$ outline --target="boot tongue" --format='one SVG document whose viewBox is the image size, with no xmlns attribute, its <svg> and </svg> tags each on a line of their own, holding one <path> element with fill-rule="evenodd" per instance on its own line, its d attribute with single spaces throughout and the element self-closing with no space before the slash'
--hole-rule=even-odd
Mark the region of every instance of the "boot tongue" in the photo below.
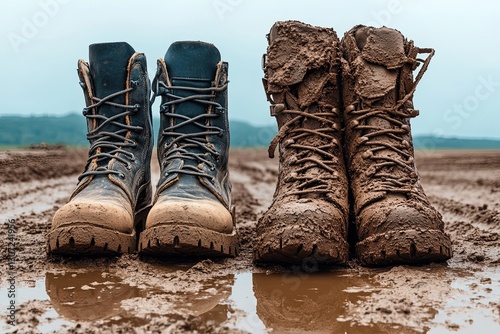
<svg viewBox="0 0 500 334">
<path fill-rule="evenodd" d="M 93 44 L 89 46 L 89 59 L 90 73 L 94 87 L 94 95 L 99 98 L 103 98 L 126 88 L 127 72 L 128 63 L 135 51 L 130 45 L 124 42 L 119 42 L 115 43 L 105 43 Z M 108 117 L 124 112 L 123 108 L 114 107 L 104 104 L 98 107 L 98 114 Z M 125 94 L 112 98 L 110 101 L 122 104 L 125 104 Z M 117 131 L 117 127 L 110 124 L 103 129 L 105 131 Z M 126 121 L 119 119 L 118 122 Z"/>
<path fill-rule="evenodd" d="M 218 49 L 212 44 L 196 41 L 180 41 L 172 44 L 167 51 L 164 58 L 170 82 L 172 86 L 177 86 L 199 88 L 207 88 L 211 87 L 216 75 L 217 65 L 221 59 Z M 208 105 L 193 101 L 186 101 L 174 105 L 170 112 L 192 118 L 199 115 L 206 114 Z M 202 132 L 206 130 L 192 123 L 176 128 L 175 132 L 193 135 Z M 172 94 L 181 97 L 185 97 L 193 95 L 206 95 L 211 92 L 197 92 L 184 89 L 173 89 Z M 192 146 L 187 149 L 193 153 L 205 153 L 201 147 Z M 196 166 L 198 162 L 188 159 L 183 162 L 187 165 Z M 179 124 L 185 122 L 185 119 L 177 118 L 173 118 L 174 124 Z M 205 119 L 200 119 L 196 122 L 203 124 L 205 123 Z M 200 140 L 201 136 L 196 139 Z M 182 141 L 179 143 L 187 143 Z"/>
<path fill-rule="evenodd" d="M 178 85 L 181 83 L 189 83 L 193 87 L 210 87 L 211 82 L 215 77 L 217 65 L 221 59 L 218 49 L 212 44 L 202 42 L 188 41 L 174 42 L 167 51 L 164 58 L 171 81 L 173 85 Z"/>
<path fill-rule="evenodd" d="M 129 60 L 135 51 L 130 45 L 124 42 L 118 42 L 116 43 L 105 43 L 93 44 L 89 46 L 89 55 L 90 71 L 94 85 L 95 93 L 97 97 L 102 98 L 125 88 L 127 75 L 127 68 Z"/>
<path fill-rule="evenodd" d="M 174 42 L 167 51 L 164 58 L 171 83 L 174 86 L 179 86 L 201 88 L 206 88 L 210 87 L 215 78 L 217 66 L 221 59 L 218 49 L 213 45 L 208 43 L 191 41 Z M 176 114 L 180 114 L 191 117 L 206 113 L 206 106 L 195 102 L 189 101 L 175 105 L 174 109 Z M 184 97 L 200 93 L 184 90 L 174 90 L 173 94 Z M 192 128 L 192 126 L 188 126 L 185 128 Z"/>
</svg>

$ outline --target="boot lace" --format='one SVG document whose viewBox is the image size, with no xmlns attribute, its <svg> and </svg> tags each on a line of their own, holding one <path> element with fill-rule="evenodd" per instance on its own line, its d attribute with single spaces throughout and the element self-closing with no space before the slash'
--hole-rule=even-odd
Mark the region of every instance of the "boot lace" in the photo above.
<svg viewBox="0 0 500 334">
<path fill-rule="evenodd" d="M 332 112 L 309 113 L 308 108 L 304 111 L 298 110 L 286 110 L 283 104 L 278 104 L 273 107 L 281 110 L 278 112 L 294 116 L 282 126 L 270 144 L 268 152 L 270 158 L 274 158 L 274 152 L 279 142 L 282 148 L 293 149 L 297 150 L 297 154 L 291 158 L 290 165 L 298 167 L 285 178 L 285 182 L 296 183 L 293 190 L 289 191 L 286 195 L 301 195 L 313 193 L 330 193 L 332 190 L 332 180 L 337 180 L 337 176 L 334 166 L 336 163 L 336 156 L 330 152 L 339 145 L 337 139 L 332 135 L 333 131 L 339 130 L 339 127 L 331 117 L 338 116 L 338 109 L 331 106 L 323 106 L 332 110 Z M 319 138 L 323 138 L 327 140 L 328 144 L 317 146 L 305 144 L 303 139 L 312 136 Z M 295 124 L 302 124 L 308 118 L 320 122 L 323 126 L 317 129 L 311 129 L 299 127 Z M 309 174 L 305 172 L 312 168 L 318 168 L 329 173 L 325 173 Z M 322 156 L 322 158 L 317 158 L 313 156 L 314 154 Z M 283 139 L 288 136 L 286 140 Z"/>
<path fill-rule="evenodd" d="M 197 162 L 204 162 L 212 171 L 216 169 L 216 165 L 209 160 L 209 156 L 215 157 L 217 161 L 220 153 L 215 150 L 212 144 L 208 143 L 208 136 L 224 136 L 224 130 L 218 126 L 207 125 L 207 119 L 216 118 L 225 112 L 224 106 L 214 101 L 216 94 L 223 91 L 227 88 L 228 82 L 219 87 L 212 86 L 207 88 L 199 88 L 167 85 L 166 83 L 158 79 L 159 71 L 153 80 L 153 96 L 150 104 L 154 102 L 157 96 L 167 96 L 170 100 L 160 105 L 160 114 L 171 120 L 173 125 L 163 129 L 161 135 L 174 138 L 165 144 L 165 155 L 163 161 L 163 165 L 168 165 L 168 162 L 176 159 L 189 160 Z M 206 113 L 197 115 L 193 117 L 177 114 L 171 112 L 171 106 L 181 103 L 191 101 L 214 108 L 215 113 Z M 181 168 L 171 168 L 164 172 L 165 176 L 171 173 L 185 174 L 205 177 L 213 179 L 213 176 L 194 165 L 183 164 Z M 201 131 L 190 131 L 189 133 L 175 132 L 179 129 L 190 124 L 196 125 Z M 173 93 L 175 91 L 183 91 L 190 92 L 193 94 L 185 97 L 179 96 Z M 175 124 L 176 120 L 180 120 L 179 124 Z"/>
<path fill-rule="evenodd" d="M 136 147 L 138 144 L 127 136 L 128 132 L 133 131 L 141 132 L 143 128 L 138 126 L 134 126 L 117 121 L 121 118 L 131 115 L 138 111 L 140 107 L 138 104 L 134 105 L 127 105 L 113 102 L 109 100 L 129 92 L 135 88 L 131 87 L 109 95 L 103 98 L 91 97 L 94 103 L 84 108 L 82 114 L 93 122 L 100 120 L 101 124 L 88 131 L 87 138 L 92 143 L 89 149 L 89 156 L 87 162 L 88 165 L 95 159 L 96 165 L 105 160 L 114 158 L 124 164 L 128 170 L 132 167 L 130 162 L 135 160 L 134 154 L 123 149 L 127 147 Z M 79 181 L 87 176 L 116 174 L 121 178 L 126 178 L 122 172 L 108 169 L 107 166 L 99 166 L 96 169 L 84 172 L 78 178 Z M 102 115 L 89 113 L 93 108 L 97 108 L 103 105 L 107 105 L 123 109 L 123 112 L 109 117 Z M 116 131 L 103 131 L 104 126 L 111 124 L 120 128 Z M 125 157 L 118 155 L 122 153 Z"/>
<path fill-rule="evenodd" d="M 414 184 L 419 180 L 414 168 L 414 159 L 410 150 L 411 144 L 402 137 L 410 132 L 410 126 L 401 120 L 417 117 L 420 111 L 413 109 L 402 110 L 404 105 L 413 95 L 420 80 L 427 69 L 430 61 L 434 54 L 434 49 L 423 49 L 419 48 L 417 53 L 429 53 L 428 57 L 424 60 L 418 59 L 416 61 L 424 64 L 423 65 L 416 78 L 412 88 L 408 93 L 391 108 L 373 107 L 356 111 L 354 105 L 346 107 L 346 112 L 355 117 L 350 124 L 351 128 L 364 132 L 357 143 L 357 148 L 353 151 L 358 151 L 364 146 L 369 147 L 362 155 L 362 159 L 373 160 L 374 162 L 366 171 L 367 175 L 378 180 L 375 191 L 383 191 L 397 193 L 413 193 L 418 196 L 418 192 L 414 192 Z M 385 120 L 394 126 L 390 128 L 363 124 L 363 121 L 373 117 Z M 396 157 L 391 157 L 386 154 L 377 155 L 377 151 L 388 150 L 397 153 Z M 388 168 L 397 167 L 406 172 L 402 174 L 387 172 Z M 381 135 L 393 139 L 389 141 L 377 140 Z"/>
</svg>

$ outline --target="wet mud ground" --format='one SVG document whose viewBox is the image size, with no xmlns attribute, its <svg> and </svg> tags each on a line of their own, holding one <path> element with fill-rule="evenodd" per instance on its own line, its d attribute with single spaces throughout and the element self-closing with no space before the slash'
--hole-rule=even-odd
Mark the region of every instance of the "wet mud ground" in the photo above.
<svg viewBox="0 0 500 334">
<path fill-rule="evenodd" d="M 298 333 L 302 332 L 337 333 L 500 333 L 500 151 L 447 151 L 417 152 L 416 159 L 423 185 L 431 201 L 443 215 L 447 231 L 453 238 L 454 257 L 445 264 L 432 264 L 418 267 L 402 266 L 375 269 L 363 268 L 353 259 L 346 268 L 330 268 L 317 272 L 315 263 L 307 262 L 291 268 L 252 266 L 252 242 L 256 220 L 271 202 L 277 175 L 277 159 L 268 159 L 265 150 L 233 150 L 230 157 L 234 199 L 241 242 L 241 253 L 236 259 L 209 260 L 175 263 L 129 255 L 114 258 L 90 259 L 47 258 L 45 253 L 46 237 L 53 213 L 66 202 L 76 183 L 76 177 L 83 167 L 87 152 L 73 149 L 0 151 L 0 245 L 1 259 L 0 276 L 0 333 L 175 333 L 184 332 L 207 333 Z M 7 224 L 15 218 L 15 259 L 16 327 L 7 324 L 8 284 Z M 158 175 L 157 162 L 153 161 L 153 175 Z"/>
</svg>

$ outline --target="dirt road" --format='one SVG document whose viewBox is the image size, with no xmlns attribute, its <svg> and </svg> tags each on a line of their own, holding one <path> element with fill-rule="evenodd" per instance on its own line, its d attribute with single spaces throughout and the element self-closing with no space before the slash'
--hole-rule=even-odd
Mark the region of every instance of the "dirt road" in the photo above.
<svg viewBox="0 0 500 334">
<path fill-rule="evenodd" d="M 242 252 L 236 259 L 187 263 L 169 263 L 132 255 L 103 259 L 75 259 L 47 258 L 45 254 L 45 240 L 53 213 L 66 202 L 76 183 L 76 176 L 83 168 L 86 151 L 57 150 L 0 151 L 0 251 L 2 257 L 0 291 L 0 331 L 24 333 L 54 332 L 69 333 L 168 333 L 187 332 L 210 333 L 242 332 L 261 333 L 319 332 L 324 333 L 500 333 L 500 151 L 455 151 L 417 152 L 417 163 L 424 187 L 432 202 L 442 214 L 453 240 L 454 256 L 448 263 L 414 267 L 402 266 L 378 269 L 362 268 L 353 259 L 347 268 L 331 268 L 327 271 L 315 272 L 315 264 L 306 262 L 291 268 L 257 268 L 252 265 L 252 242 L 256 220 L 271 202 L 277 173 L 277 160 L 268 159 L 264 150 L 235 150 L 231 152 L 231 173 Z M 15 308 L 15 328 L 7 323 L 11 300 Z M 10 238 L 15 242 L 15 257 L 8 250 Z M 153 175 L 158 175 L 157 165 L 154 161 Z M 15 298 L 8 297 L 13 291 Z"/>
</svg>

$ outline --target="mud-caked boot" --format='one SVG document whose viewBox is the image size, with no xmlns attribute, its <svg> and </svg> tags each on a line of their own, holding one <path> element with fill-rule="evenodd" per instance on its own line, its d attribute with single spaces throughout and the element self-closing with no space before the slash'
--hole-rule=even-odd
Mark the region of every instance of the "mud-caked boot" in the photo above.
<svg viewBox="0 0 500 334">
<path fill-rule="evenodd" d="M 161 96 L 161 120 L 158 141 L 158 156 L 161 172 L 153 207 L 148 216 L 145 229 L 141 235 L 139 246 L 141 253 L 167 257 L 190 256 L 212 257 L 237 255 L 238 245 L 228 168 L 229 135 L 227 95 L 228 75 L 228 64 L 222 61 L 218 50 L 213 44 L 186 41 L 172 44 L 163 59 L 158 59 L 158 71 L 152 86 L 155 94 Z"/>
<path fill-rule="evenodd" d="M 452 254 L 450 238 L 444 231 L 444 226 L 441 216 L 430 204 L 421 186 L 415 165 L 410 123 L 410 119 L 418 115 L 418 110 L 414 109 L 412 98 L 417 85 L 428 66 L 434 50 L 417 48 L 398 31 L 392 29 L 357 26 L 344 35 L 342 42 L 343 58 L 342 81 L 345 119 L 345 148 L 353 198 L 358 240 L 356 251 L 359 261 L 365 265 L 383 265 L 399 263 L 415 263 L 447 260 Z M 413 72 L 419 64 L 421 68 L 414 81 Z M 416 57 L 418 53 L 428 54 L 424 61 Z"/>
<path fill-rule="evenodd" d="M 348 212 L 348 190 L 341 141 L 340 95 L 339 76 L 340 62 L 339 41 L 335 32 L 331 29 L 312 26 L 295 21 L 276 22 L 268 36 L 269 47 L 264 58 L 264 87 L 271 105 L 271 115 L 276 117 L 279 130 L 269 147 L 269 156 L 273 157 L 276 146 L 279 146 L 279 172 L 276 189 L 271 206 L 258 221 L 256 241 L 254 245 L 254 258 L 256 262 L 270 262 L 301 263 L 307 259 L 320 263 L 343 264 L 348 260 L 347 226 Z"/>
<path fill-rule="evenodd" d="M 90 144 L 88 161 L 83 172 L 78 178 L 79 182 L 69 202 L 60 208 L 53 218 L 51 231 L 48 236 L 48 252 L 62 254 L 112 254 L 135 251 L 137 243 L 137 233 L 143 225 L 152 201 L 152 191 L 150 179 L 150 162 L 153 144 L 152 139 L 151 111 L 149 101 L 150 89 L 145 55 L 136 52 L 129 44 L 120 42 L 89 45 L 89 64 L 82 60 L 78 61 L 78 72 L 87 105 L 83 112 L 87 119 L 88 137 Z"/>
</svg>

